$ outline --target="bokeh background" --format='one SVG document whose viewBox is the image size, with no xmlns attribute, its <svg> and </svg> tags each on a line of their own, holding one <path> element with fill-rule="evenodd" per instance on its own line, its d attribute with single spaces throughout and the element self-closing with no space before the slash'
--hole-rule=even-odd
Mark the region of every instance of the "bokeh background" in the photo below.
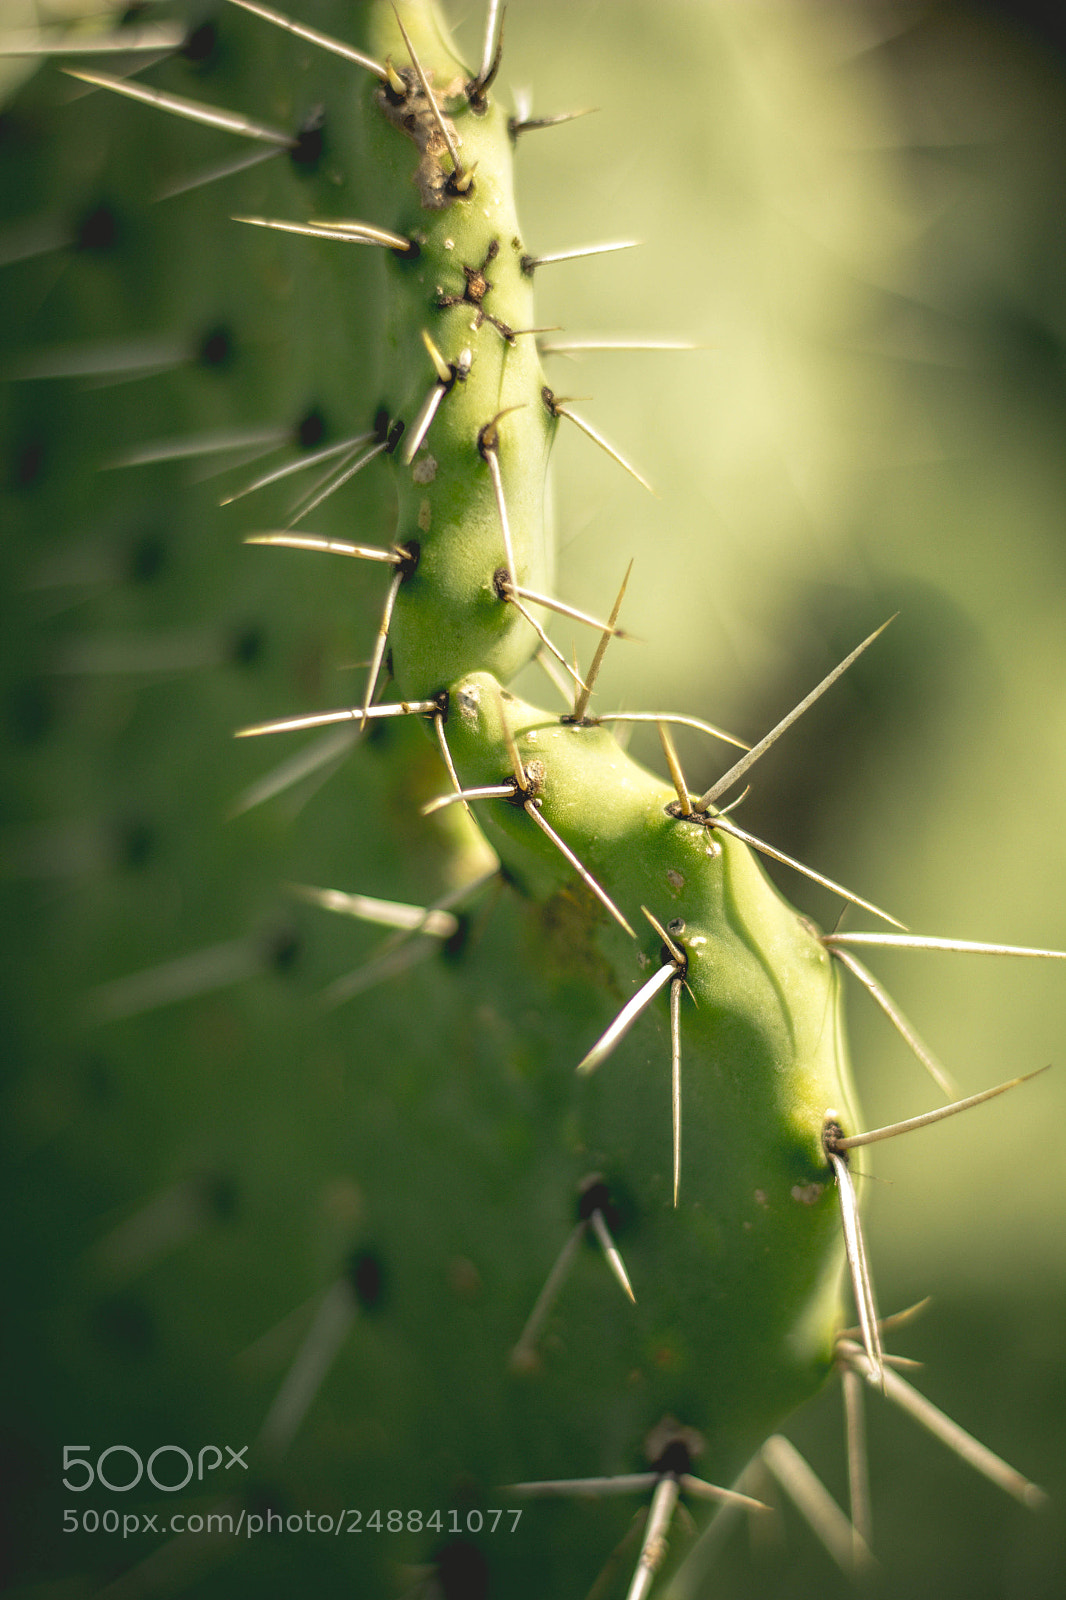
<svg viewBox="0 0 1066 1600">
<path fill-rule="evenodd" d="M 648 497 L 574 430 L 555 451 L 561 592 L 599 611 L 635 557 L 626 622 L 645 642 L 609 653 L 599 704 L 688 711 L 755 739 L 875 625 L 899 613 L 883 638 L 759 768 L 742 823 L 894 912 L 918 932 L 1062 947 L 1066 880 L 1066 382 L 1066 65 L 1052 7 L 964 4 L 517 2 L 508 8 L 504 92 L 532 89 L 535 114 L 594 105 L 597 115 L 528 137 L 517 154 L 524 228 L 539 249 L 639 236 L 643 249 L 542 272 L 542 320 L 573 333 L 685 337 L 696 351 L 556 357 L 552 379 L 655 483 Z M 344 777 L 223 826 L 227 806 L 272 760 L 228 745 L 231 727 L 288 709 L 293 691 L 328 704 L 374 610 L 351 620 L 317 573 L 267 577 L 238 558 L 232 525 L 218 524 L 218 489 L 177 466 L 103 478 L 94 463 L 116 452 L 116 416 L 134 437 L 256 423 L 280 359 L 293 415 L 309 387 L 308 358 L 278 354 L 311 326 L 318 285 L 301 285 L 285 323 L 244 341 L 253 373 L 234 398 L 207 365 L 115 400 L 84 382 L 18 376 L 25 354 L 114 328 L 172 332 L 158 308 L 172 289 L 206 329 L 220 295 L 235 325 L 256 269 L 244 238 L 218 247 L 195 200 L 169 235 L 146 231 L 136 273 L 97 272 L 76 296 L 56 250 L 18 255 L 33 218 L 74 217 L 135 127 L 145 191 L 232 146 L 178 123 L 106 109 L 107 137 L 62 159 L 44 131 L 55 86 L 25 87 L 3 124 L 9 528 L 4 640 L 8 772 L 3 813 L 9 1356 L 15 1593 L 38 1600 L 86 1595 L 123 1568 L 114 1552 L 69 1555 L 56 1528 L 58 1444 L 110 1415 L 156 1440 L 227 1358 L 241 1378 L 211 1377 L 203 1413 L 242 1435 L 279 1362 L 255 1341 L 281 1318 L 276 1284 L 299 1258 L 291 1308 L 327 1283 L 338 1251 L 361 1248 L 367 1221 L 339 1139 L 329 1188 L 318 1142 L 346 1063 L 345 1020 L 321 1024 L 313 996 L 352 961 L 355 935 L 294 911 L 278 887 L 290 875 L 418 897 L 419 849 L 404 832 L 375 857 L 374 883 L 349 884 L 335 863 L 351 826 Z M 1051 1061 L 1053 1071 L 994 1105 L 878 1150 L 868 1187 L 871 1248 L 883 1309 L 935 1297 L 905 1338 L 929 1397 L 1052 1492 L 1046 1515 L 1024 1513 L 882 1405 L 869 1406 L 876 1528 L 890 1592 L 1002 1600 L 1059 1595 L 1066 1580 L 1064 1161 L 1066 978 L 1060 965 L 897 953 L 870 963 L 967 1093 Z M 228 944 L 253 975 L 226 992 L 85 1029 L 85 992 L 156 963 Z M 786 1511 L 786 1544 L 732 1542 L 710 1592 L 769 1600 L 846 1589 L 806 1530 Z M 866 996 L 850 1001 L 859 1089 L 871 1125 L 929 1107 L 937 1095 Z M 239 1568 L 190 1577 L 191 1594 L 279 1593 L 310 1570 L 308 1551 L 242 1552 Z M 839 1401 L 829 1393 L 789 1427 L 835 1494 L 845 1493 Z M 166 66 L 175 89 L 210 100 L 223 62 Z M 694 790 L 722 770 L 714 749 L 686 738 L 681 749 Z M 784 891 L 821 922 L 836 920 L 834 902 L 783 873 Z M 311 1248 L 294 1218 L 307 1184 L 323 1197 Z M 316 1550 L 321 1592 L 354 1592 Z M 135 668 L 106 656 L 116 638 L 145 652 Z M 328 1461 L 332 1413 L 306 1448 Z M 481 21 L 456 19 L 474 57 Z M 149 1241 L 120 1229 L 147 1213 Z M 304 1053 L 308 1103 L 293 1099 Z"/>
</svg>

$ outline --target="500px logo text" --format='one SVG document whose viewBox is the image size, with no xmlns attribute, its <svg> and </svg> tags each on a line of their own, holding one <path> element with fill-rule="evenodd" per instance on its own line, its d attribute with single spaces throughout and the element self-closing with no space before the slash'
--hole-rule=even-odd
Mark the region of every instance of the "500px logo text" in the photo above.
<svg viewBox="0 0 1066 1600">
<path fill-rule="evenodd" d="M 194 1479 L 199 1482 L 208 1474 L 220 1468 L 228 1472 L 235 1467 L 248 1471 L 248 1465 L 244 1458 L 248 1445 L 234 1448 L 212 1444 L 200 1447 L 195 1456 L 179 1445 L 163 1444 L 154 1449 L 145 1462 L 139 1452 L 125 1444 L 111 1444 L 100 1452 L 93 1461 L 91 1445 L 64 1445 L 63 1450 L 64 1487 L 73 1492 L 85 1492 L 95 1484 L 111 1492 L 123 1493 L 133 1489 L 145 1478 L 157 1490 L 170 1493 L 181 1491 Z"/>
</svg>

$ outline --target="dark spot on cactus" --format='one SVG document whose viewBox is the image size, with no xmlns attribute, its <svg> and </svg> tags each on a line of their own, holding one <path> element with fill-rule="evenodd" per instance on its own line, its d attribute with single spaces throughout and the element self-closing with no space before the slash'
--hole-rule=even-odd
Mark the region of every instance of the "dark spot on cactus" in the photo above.
<svg viewBox="0 0 1066 1600">
<path fill-rule="evenodd" d="M 389 428 L 386 440 L 386 453 L 390 455 L 394 453 L 403 436 L 406 425 L 402 419 L 397 419 Z"/>
<path fill-rule="evenodd" d="M 137 584 L 152 582 L 167 566 L 168 548 L 162 536 L 157 533 L 144 533 L 133 543 L 128 552 L 126 566 L 127 581 Z"/>
<path fill-rule="evenodd" d="M 457 914 L 457 929 L 443 942 L 442 950 L 445 957 L 450 960 L 457 960 L 463 953 L 469 941 L 471 930 L 471 921 L 468 915 L 461 913 Z"/>
<path fill-rule="evenodd" d="M 285 1491 L 284 1487 L 278 1483 L 257 1481 L 248 1485 L 244 1492 L 243 1499 L 250 1516 L 257 1515 L 265 1520 L 272 1514 L 284 1518 L 294 1511 L 292 1498 Z"/>
<path fill-rule="evenodd" d="M 202 1176 L 198 1186 L 204 1205 L 219 1223 L 229 1221 L 236 1214 L 238 1201 L 238 1188 L 236 1182 L 231 1175 L 217 1172 L 209 1172 Z"/>
<path fill-rule="evenodd" d="M 468 1540 L 457 1539 L 442 1547 L 436 1554 L 436 1587 L 443 1600 L 488 1600 L 490 1574 L 486 1559 L 478 1547 Z"/>
<path fill-rule="evenodd" d="M 218 325 L 205 333 L 200 342 L 196 357 L 198 364 L 209 369 L 220 369 L 231 365 L 234 353 L 234 343 L 230 331 L 223 325 Z"/>
<path fill-rule="evenodd" d="M 399 547 L 401 558 L 397 569 L 402 573 L 404 581 L 409 580 L 417 570 L 421 554 L 421 542 L 416 539 L 408 539 L 403 546 Z"/>
<path fill-rule="evenodd" d="M 712 828 L 716 819 L 716 815 L 709 812 L 699 810 L 694 808 L 687 813 L 682 810 L 679 800 L 673 800 L 664 807 L 664 812 L 672 818 L 708 828 Z"/>
<path fill-rule="evenodd" d="M 205 21 L 192 29 L 187 36 L 181 48 L 181 54 L 186 61 L 196 66 L 205 66 L 216 51 L 218 40 L 217 29 L 212 21 Z"/>
<path fill-rule="evenodd" d="M 626 1231 L 633 1219 L 633 1208 L 631 1203 L 615 1182 L 609 1184 L 602 1173 L 594 1173 L 585 1177 L 578 1186 L 576 1214 L 578 1222 L 588 1222 L 594 1212 L 599 1211 L 613 1234 Z"/>
<path fill-rule="evenodd" d="M 430 697 L 436 702 L 442 725 L 447 726 L 450 710 L 450 697 L 448 689 L 442 689 Z"/>
<path fill-rule="evenodd" d="M 372 719 L 368 724 L 362 736 L 363 747 L 379 755 L 382 750 L 395 750 L 394 740 L 396 731 L 392 724 L 392 719 Z M 387 677 L 392 678 L 391 652 L 388 652 L 385 665 Z"/>
<path fill-rule="evenodd" d="M 150 1354 L 157 1341 L 157 1333 L 154 1320 L 148 1308 L 139 1300 L 130 1295 L 116 1294 L 107 1297 L 98 1302 L 92 1313 L 92 1332 L 97 1341 L 107 1349 L 110 1354 L 121 1359 L 142 1359 Z"/>
<path fill-rule="evenodd" d="M 543 761 L 537 759 L 523 763 L 526 777 L 525 787 L 521 787 L 509 774 L 501 779 L 501 782 L 514 781 L 514 793 L 505 802 L 523 808 L 527 802 L 537 799 L 543 789 L 546 776 L 546 768 Z M 502 697 L 506 696 L 507 691 L 502 691 Z"/>
<path fill-rule="evenodd" d="M 650 1431 L 645 1440 L 645 1453 L 654 1471 L 661 1475 L 681 1476 L 691 1471 L 694 1463 L 704 1449 L 705 1441 L 696 1430 L 682 1426 L 673 1417 L 667 1416 Z"/>
<path fill-rule="evenodd" d="M 299 128 L 289 155 L 294 165 L 303 172 L 311 172 L 319 163 L 323 153 L 325 136 L 324 132 L 325 122 L 324 107 L 318 106 L 313 108 Z"/>
<path fill-rule="evenodd" d="M 12 469 L 12 477 L 14 485 L 19 488 L 26 488 L 32 485 L 42 476 L 47 455 L 45 441 L 38 436 L 25 441 L 20 446 L 16 447 Z"/>
<path fill-rule="evenodd" d="M 667 925 L 667 931 L 673 935 L 680 935 L 684 933 L 686 924 L 683 918 L 678 917 L 671 920 Z"/>
<path fill-rule="evenodd" d="M 280 975 L 291 973 L 296 966 L 302 951 L 302 940 L 296 930 L 290 927 L 282 927 L 271 933 L 264 942 L 264 960 L 267 968 Z"/>
<path fill-rule="evenodd" d="M 840 1148 L 839 1141 L 845 1137 L 844 1131 L 840 1123 L 830 1116 L 825 1122 L 822 1129 L 822 1144 L 827 1154 L 832 1153 L 836 1155 L 847 1164 L 849 1157 L 849 1152 L 845 1149 Z"/>
<path fill-rule="evenodd" d="M 675 967 L 677 977 L 685 978 L 688 967 L 687 955 L 682 948 L 680 952 L 683 959 L 679 962 L 673 951 L 664 942 L 659 949 L 660 965 Z"/>
<path fill-rule="evenodd" d="M 394 110 L 405 102 L 410 91 L 412 83 L 417 83 L 416 75 L 402 68 L 396 68 L 394 63 L 394 74 L 399 86 L 395 86 L 391 78 L 382 84 L 378 92 L 388 107 Z M 414 122 L 414 118 L 406 115 L 398 120 L 406 127 Z"/>
<path fill-rule="evenodd" d="M 118 225 L 115 213 L 107 203 L 100 203 L 81 215 L 75 225 L 73 243 L 75 248 L 81 251 L 102 253 L 114 248 L 118 235 Z"/>
<path fill-rule="evenodd" d="M 265 653 L 265 633 L 258 624 L 249 624 L 235 631 L 230 641 L 226 652 L 228 660 L 234 665 L 243 668 L 249 668 L 258 664 Z"/>
<path fill-rule="evenodd" d="M 309 450 L 316 448 L 326 436 L 326 424 L 324 415 L 318 407 L 312 407 L 301 417 L 296 430 L 296 440 L 299 448 Z"/>
<path fill-rule="evenodd" d="M 26 678 L 12 686 L 8 703 L 8 722 L 12 743 L 17 746 L 31 747 L 41 741 L 50 731 L 56 721 L 56 706 L 51 686 L 38 678 Z"/>
<path fill-rule="evenodd" d="M 382 1260 L 374 1250 L 362 1249 L 354 1254 L 347 1265 L 346 1274 L 359 1305 L 364 1312 L 372 1312 L 378 1308 L 384 1296 L 386 1275 Z"/>
<path fill-rule="evenodd" d="M 114 827 L 114 855 L 116 864 L 120 870 L 135 871 L 142 869 L 155 853 L 158 842 L 157 833 L 151 824 L 144 819 L 128 818 L 119 821 Z"/>
</svg>

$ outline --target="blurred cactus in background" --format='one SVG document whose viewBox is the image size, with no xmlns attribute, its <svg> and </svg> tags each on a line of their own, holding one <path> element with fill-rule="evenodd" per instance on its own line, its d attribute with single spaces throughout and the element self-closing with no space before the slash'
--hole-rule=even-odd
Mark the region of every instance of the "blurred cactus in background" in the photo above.
<svg viewBox="0 0 1066 1600">
<path fill-rule="evenodd" d="M 234 742 L 235 728 L 361 701 L 386 581 L 331 557 L 245 548 L 353 447 L 236 499 L 254 480 L 370 431 L 388 372 L 375 253 L 231 221 L 362 213 L 361 69 L 224 2 L 146 5 L 125 19 L 99 2 L 75 31 L 170 29 L 136 66 L 128 54 L 7 59 L 0 146 L 4 478 L 3 795 L 6 1380 L 13 1594 L 29 1597 L 281 1594 L 306 1583 L 325 1596 L 624 1595 L 640 1545 L 639 1499 L 521 1501 L 498 1492 L 518 1479 L 639 1472 L 647 1395 L 671 1391 L 670 1364 L 627 1384 L 622 1297 L 587 1223 L 598 1148 L 633 1151 L 603 1207 L 625 1258 L 641 1159 L 669 1173 L 669 1033 L 660 1017 L 578 1091 L 572 1070 L 622 1001 L 553 956 L 569 932 L 524 917 L 511 891 L 487 888 L 405 942 L 292 892 L 304 884 L 427 907 L 492 867 L 458 808 L 419 815 L 448 782 L 433 742 L 406 721 Z M 510 5 L 497 92 L 525 118 L 601 106 L 598 116 L 518 140 L 516 186 L 524 237 L 535 251 L 639 237 L 645 248 L 537 273 L 541 341 L 674 339 L 698 350 L 559 353 L 549 379 L 656 484 L 650 498 L 573 429 L 563 429 L 553 460 L 558 593 L 602 616 L 633 556 L 622 640 L 607 651 L 596 704 L 677 712 L 758 738 L 886 616 L 898 620 L 761 763 L 737 821 L 929 933 L 1061 948 L 1066 720 L 1063 563 L 1063 68 L 1054 40 L 990 7 L 759 3 L 560 5 Z M 883 1312 L 935 1297 L 900 1346 L 928 1363 L 920 1388 L 1052 1493 L 1034 1517 L 869 1396 L 875 1546 L 893 1591 L 916 1596 L 1057 1596 L 1062 1586 L 1062 1083 L 1059 1069 L 1013 1096 L 878 1151 L 867 1230 Z M 1066 1003 L 1062 966 L 886 951 L 877 973 L 967 1092 L 1061 1059 Z M 789 1509 L 725 1540 L 707 1578 L 664 1576 L 662 1594 L 779 1597 L 851 1590 Z M 403 1531 L 218 1539 L 64 1532 L 63 1510 L 204 1514 L 226 1502 L 258 1516 L 404 1509 Z M 180 1493 L 80 1494 L 63 1448 L 94 1461 L 109 1446 L 249 1447 L 250 1473 L 220 1464 Z M 925 1109 L 932 1093 L 882 1016 L 851 995 L 852 1054 L 868 1127 Z M 376 460 L 307 517 L 317 535 L 387 548 L 396 536 L 395 491 Z M 118 75 L 250 118 L 286 141 L 235 137 L 72 79 L 62 67 Z M 788 1431 L 842 1504 L 848 1497 L 836 1386 L 789 1421 Z M 292 0 L 303 23 L 355 41 L 362 5 Z M 566 1239 L 573 1266 L 533 1349 L 521 1336 Z M 694 794 L 730 764 L 701 735 L 676 733 Z M 782 892 L 827 928 L 840 914 L 836 897 L 781 871 Z M 62 30 L 73 9 L 25 6 L 3 28 Z M 730 1409 L 703 1368 L 685 1381 L 708 1413 Z M 481 15 L 454 19 L 467 60 L 481 58 Z M 636 729 L 631 749 L 661 771 L 655 729 Z M 491 1536 L 467 1513 L 523 1505 Z M 614 1099 L 608 1075 L 624 1062 L 634 1099 Z M 545 682 L 530 668 L 515 692 L 543 700 Z M 674 1567 L 692 1546 L 680 1522 L 670 1536 Z"/>
</svg>

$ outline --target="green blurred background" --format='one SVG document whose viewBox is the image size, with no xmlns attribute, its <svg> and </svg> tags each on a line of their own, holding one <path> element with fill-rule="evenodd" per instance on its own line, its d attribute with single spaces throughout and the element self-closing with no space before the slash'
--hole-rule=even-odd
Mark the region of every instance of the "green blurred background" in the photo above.
<svg viewBox="0 0 1066 1600">
<path fill-rule="evenodd" d="M 539 249 L 639 236 L 644 249 L 541 273 L 542 321 L 580 334 L 670 334 L 700 342 L 698 352 L 557 358 L 551 381 L 652 477 L 658 495 L 646 496 L 574 431 L 555 452 L 562 594 L 600 610 L 635 556 L 626 622 L 645 642 L 609 654 L 598 703 L 689 712 L 756 738 L 878 622 L 899 613 L 888 633 L 761 766 L 741 822 L 928 933 L 1038 945 L 1066 944 L 1062 802 L 1066 787 L 1066 471 L 1064 391 L 1066 82 L 1053 20 L 999 6 L 778 3 L 525 3 L 509 6 L 503 91 L 535 85 L 534 112 L 600 106 L 597 116 L 526 139 L 517 156 L 524 228 Z M 297 810 L 282 802 L 224 828 L 226 804 L 276 757 L 229 746 L 232 726 L 331 698 L 364 641 L 373 601 L 353 620 L 319 574 L 249 566 L 213 507 L 217 491 L 171 469 L 143 484 L 80 467 L 78 516 L 32 465 L 44 437 L 54 464 L 107 455 L 115 420 L 80 385 L 10 384 L 6 404 L 10 525 L 4 643 L 9 738 L 3 821 L 8 1266 L 15 1593 L 38 1600 L 94 1593 L 100 1554 L 69 1561 L 54 1519 L 57 1443 L 113 1410 L 155 1441 L 195 1399 L 199 1373 L 223 1368 L 278 1318 L 275 1278 L 308 1253 L 297 1217 L 344 1077 L 350 1011 L 321 1024 L 313 997 L 368 941 L 292 910 L 278 886 L 289 875 L 417 899 L 428 846 L 402 831 L 357 884 L 334 862 L 355 824 L 343 775 Z M 933 1294 L 934 1306 L 905 1338 L 924 1392 L 1053 1493 L 1052 1510 L 1036 1518 L 1005 1500 L 880 1404 L 869 1407 L 876 1529 L 888 1594 L 1058 1597 L 1065 1582 L 1062 1445 L 1066 1403 L 1063 1236 L 1066 984 L 1062 967 L 900 953 L 870 963 L 967 1092 L 1052 1061 L 1055 1070 L 1002 1102 L 878 1150 L 869 1197 L 871 1249 L 884 1310 Z M 207 319 L 224 282 L 237 321 L 252 247 L 227 235 L 221 272 L 194 209 L 120 291 L 104 272 L 60 315 L 50 265 L 7 267 L 5 346 L 76 338 L 75 314 L 151 333 L 165 283 Z M 217 998 L 82 1032 L 82 997 L 89 987 L 248 931 L 272 943 L 275 971 Z M 856 1070 L 871 1125 L 934 1105 L 936 1093 L 864 995 L 850 997 Z M 845 1591 L 826 1558 L 789 1514 L 787 1548 L 731 1546 L 714 1593 L 767 1598 Z M 173 1243 L 102 1296 L 90 1283 L 98 1241 L 193 1172 L 201 1184 Z M 373 1236 L 338 1133 L 333 1187 L 320 1189 L 313 1256 L 286 1303 L 295 1306 L 329 1279 L 333 1257 Z M 33 112 L 4 121 L 4 200 L 12 225 L 55 210 L 75 177 L 50 171 Z M 85 640 L 163 633 L 203 662 L 193 673 L 56 672 L 56 658 Z M 241 1552 L 239 1568 L 194 1580 L 191 1594 L 282 1593 L 310 1572 L 307 1549 Z M 836 1494 L 844 1494 L 839 1402 L 829 1394 L 789 1428 Z M 136 125 L 151 176 L 178 169 L 199 133 L 147 114 Z M 180 378 L 185 430 L 230 424 L 233 405 L 208 370 Z M 243 1438 L 272 1379 L 255 1391 L 211 1380 L 211 1416 Z M 307 356 L 284 360 L 286 417 L 312 389 Z M 361 1592 L 333 1557 L 313 1552 L 321 1593 Z M 824 923 L 837 916 L 832 901 L 782 875 L 784 891 Z M 721 770 L 707 746 L 682 741 L 694 789 Z M 288 317 L 298 338 L 319 285 L 306 283 Z M 275 385 L 278 329 L 251 351 Z M 385 1349 L 363 1353 L 356 1385 L 391 1366 Z M 136 438 L 151 437 L 151 402 L 130 399 Z M 371 754 L 369 784 L 386 807 L 390 778 Z M 364 1027 L 401 1029 L 387 997 Z M 161 1386 L 171 1321 L 182 1363 Z M 242 391 L 240 425 L 257 422 L 255 382 Z M 301 960 L 285 971 L 290 927 L 301 933 Z M 271 1268 L 253 1259 L 269 1217 Z M 478 8 L 460 31 L 477 54 Z M 240 1303 L 218 1290 L 232 1272 Z"/>
</svg>

